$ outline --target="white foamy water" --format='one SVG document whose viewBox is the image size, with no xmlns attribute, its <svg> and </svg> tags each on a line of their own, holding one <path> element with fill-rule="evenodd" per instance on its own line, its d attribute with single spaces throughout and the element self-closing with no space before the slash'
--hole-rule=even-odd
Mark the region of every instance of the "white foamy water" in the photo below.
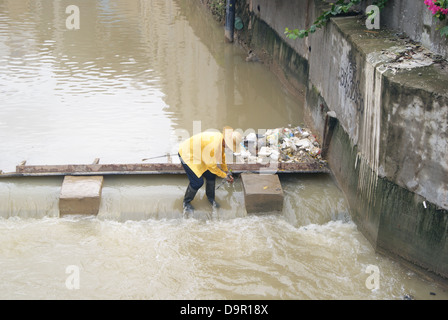
<svg viewBox="0 0 448 320">
<path fill-rule="evenodd" d="M 446 299 L 446 292 L 405 269 L 398 264 L 375 253 L 371 246 L 350 220 L 343 195 L 334 185 L 330 177 L 323 176 L 319 178 L 301 177 L 282 178 L 285 195 L 285 208 L 281 214 L 260 216 L 247 215 L 242 204 L 243 198 L 240 183 L 218 190 L 217 197 L 224 207 L 214 214 L 201 189 L 194 203 L 197 210 L 193 218 L 183 220 L 181 212 L 181 198 L 186 182 L 186 177 L 172 177 L 168 179 L 148 177 L 106 177 L 103 202 L 98 217 L 66 216 L 59 218 L 52 214 L 57 205 L 58 179 L 26 179 L 9 185 L 9 194 L 15 194 L 29 183 L 34 191 L 28 190 L 28 202 L 10 202 L 10 215 L 0 219 L 0 257 L 2 289 L 0 295 L 3 299 L 400 299 L 407 294 L 417 299 Z M 366 272 L 372 264 L 380 271 L 379 289 L 370 290 L 366 283 L 370 274 Z M 71 272 L 65 273 L 70 266 L 75 266 L 79 272 L 79 289 L 69 290 Z M 1 203 L 8 203 L 5 190 L 1 190 Z M 43 194 L 47 195 L 40 203 Z"/>
</svg>

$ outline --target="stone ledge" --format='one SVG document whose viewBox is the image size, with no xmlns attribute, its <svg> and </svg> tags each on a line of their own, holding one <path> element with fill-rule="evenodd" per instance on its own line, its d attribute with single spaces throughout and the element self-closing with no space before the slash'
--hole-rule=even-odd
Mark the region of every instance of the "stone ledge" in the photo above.
<svg viewBox="0 0 448 320">
<path fill-rule="evenodd" d="M 90 176 L 86 177 L 72 176 L 65 176 L 61 190 L 59 202 L 59 207 L 60 215 L 75 214 L 98 215 L 101 198 L 101 194 L 103 183 L 103 176 Z"/>
<path fill-rule="evenodd" d="M 244 192 L 245 204 L 247 213 L 266 213 L 281 212 L 283 208 L 283 202 L 284 196 L 280 181 L 277 175 L 251 174 L 241 174 Z"/>
<path fill-rule="evenodd" d="M 365 25 L 359 22 L 359 17 L 336 17 L 331 19 L 338 30 L 350 43 L 356 47 L 357 51 L 363 54 L 369 62 L 376 67 L 384 66 L 383 75 L 391 80 L 411 88 L 424 90 L 437 95 L 448 97 L 448 93 L 446 89 L 448 86 L 448 62 L 432 52 L 419 43 L 413 41 L 405 37 L 398 37 L 393 30 L 386 29 L 374 30 L 366 30 Z"/>
</svg>

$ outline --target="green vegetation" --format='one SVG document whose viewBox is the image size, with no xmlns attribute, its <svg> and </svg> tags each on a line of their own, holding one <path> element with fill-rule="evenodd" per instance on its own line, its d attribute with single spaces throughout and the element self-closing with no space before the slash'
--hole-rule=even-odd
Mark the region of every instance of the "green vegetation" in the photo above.
<svg viewBox="0 0 448 320">
<path fill-rule="evenodd" d="M 208 0 L 207 3 L 212 13 L 216 18 L 218 21 L 222 21 L 225 19 L 226 9 L 226 0 Z"/>
<path fill-rule="evenodd" d="M 443 21 L 446 20 L 448 13 L 448 0 L 425 0 L 424 2 L 425 4 L 432 13 L 434 18 L 437 20 Z M 441 36 L 443 36 L 448 37 L 448 26 L 443 26 L 445 27 L 439 27 L 436 29 L 440 30 Z"/>
<path fill-rule="evenodd" d="M 338 0 L 334 3 L 328 3 L 332 7 L 326 11 L 320 16 L 314 22 L 309 29 L 300 30 L 298 29 L 292 29 L 286 28 L 285 31 L 286 36 L 291 39 L 304 38 L 317 31 L 318 28 L 324 27 L 331 17 L 343 14 L 347 14 L 353 7 L 361 2 L 361 0 L 351 0 L 347 2 L 344 0 Z M 383 9 L 388 1 L 389 0 L 379 0 L 372 3 L 382 9 Z M 368 19 L 375 19 L 374 11 L 370 11 L 372 12 L 367 13 Z"/>
</svg>

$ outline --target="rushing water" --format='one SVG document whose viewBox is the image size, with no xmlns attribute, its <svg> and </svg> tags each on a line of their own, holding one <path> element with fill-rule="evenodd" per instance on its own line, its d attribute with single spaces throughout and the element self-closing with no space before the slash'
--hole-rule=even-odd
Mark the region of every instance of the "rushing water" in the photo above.
<svg viewBox="0 0 448 320">
<path fill-rule="evenodd" d="M 350 219 L 346 199 L 329 176 L 280 176 L 285 195 L 284 211 L 277 215 L 248 216 L 245 211 L 241 181 L 219 188 L 217 198 L 223 207 L 213 213 L 201 189 L 195 201 L 196 213 L 190 220 L 181 218 L 182 199 L 187 183 L 185 176 L 106 176 L 100 211 L 97 217 L 58 217 L 58 201 L 62 178 L 0 179 L 0 299 L 374 299 L 402 299 L 405 294 L 418 299 L 448 299 L 447 292 L 383 256 L 377 255 Z M 229 125 L 243 130 L 268 128 L 302 123 L 302 101 L 289 95 L 263 65 L 245 62 L 246 53 L 236 45 L 225 43 L 222 29 L 197 2 L 182 0 L 151 1 L 145 0 L 75 1 L 80 10 L 80 30 L 68 30 L 66 8 L 72 1 L 28 0 L 0 0 L 0 170 L 11 171 L 24 159 L 30 164 L 90 163 L 97 157 L 104 163 L 139 162 L 144 158 L 175 152 L 179 141 L 179 134 Z M 377 269 L 379 287 L 371 288 L 371 265 Z M 72 268 L 78 271 L 79 287 L 72 288 Z"/>
</svg>

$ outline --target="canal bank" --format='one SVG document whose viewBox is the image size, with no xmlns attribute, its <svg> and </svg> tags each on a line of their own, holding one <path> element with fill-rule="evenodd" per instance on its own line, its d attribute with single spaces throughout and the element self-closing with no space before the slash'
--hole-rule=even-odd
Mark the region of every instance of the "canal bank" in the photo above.
<svg viewBox="0 0 448 320">
<path fill-rule="evenodd" d="M 335 178 L 348 200 L 353 220 L 378 253 L 384 253 L 429 276 L 445 281 L 448 277 L 448 153 L 447 149 L 448 96 L 444 89 L 448 86 L 448 69 L 443 59 L 434 59 L 435 55 L 411 39 L 397 35 L 402 30 L 367 30 L 362 16 L 334 17 L 325 28 L 302 40 L 287 40 L 283 34 L 285 28 L 307 28 L 323 9 L 321 1 L 305 1 L 298 3 L 283 1 L 246 0 L 238 2 L 237 15 L 243 19 L 244 28 L 236 34 L 236 40 L 248 50 L 252 50 L 279 78 L 292 92 L 306 96 L 305 119 L 323 139 L 326 116 L 330 110 L 336 115 L 337 121 L 328 151 L 328 161 Z"/>
</svg>

